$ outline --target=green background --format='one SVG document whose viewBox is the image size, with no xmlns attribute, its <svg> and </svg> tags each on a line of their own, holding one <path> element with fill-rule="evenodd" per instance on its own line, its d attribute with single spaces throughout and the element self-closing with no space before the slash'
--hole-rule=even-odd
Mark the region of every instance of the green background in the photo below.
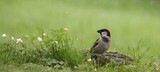
<svg viewBox="0 0 160 72">
<path fill-rule="evenodd" d="M 140 51 L 143 52 L 149 47 L 151 48 L 145 57 L 153 56 L 158 57 L 160 57 L 159 47 L 160 47 L 160 12 L 160 1 L 158 0 L 0 0 L 0 34 L 6 33 L 9 36 L 20 37 L 28 35 L 32 35 L 37 34 L 37 30 L 40 28 L 44 29 L 46 32 L 51 29 L 65 28 L 65 27 L 69 29 L 69 33 L 73 38 L 75 45 L 81 49 L 89 49 L 93 45 L 92 44 L 99 36 L 100 35 L 96 33 L 96 30 L 103 28 L 108 28 L 111 32 L 112 35 L 111 46 L 110 50 L 113 51 L 115 50 L 124 53 L 129 54 L 128 49 L 128 47 L 132 48 L 136 48 L 136 44 L 137 45 L 139 40 L 142 40 L 141 45 Z"/>
</svg>

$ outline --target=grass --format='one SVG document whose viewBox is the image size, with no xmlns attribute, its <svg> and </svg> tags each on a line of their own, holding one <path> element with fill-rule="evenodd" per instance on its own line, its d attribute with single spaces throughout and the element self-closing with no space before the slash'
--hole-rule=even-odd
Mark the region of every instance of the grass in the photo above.
<svg viewBox="0 0 160 72">
<path fill-rule="evenodd" d="M 54 67 L 58 65 L 59 66 L 64 65 L 65 62 L 65 65 L 71 67 L 71 68 L 77 65 L 81 62 L 82 58 L 81 59 L 82 55 L 72 46 L 73 44 L 69 38 L 68 38 L 66 34 L 67 34 L 64 30 L 60 29 L 61 30 L 53 30 L 50 35 L 44 36 L 46 35 L 41 35 L 41 37 L 37 37 L 43 39 L 41 40 L 38 39 L 36 42 L 34 37 L 33 39 L 32 37 L 32 41 L 28 40 L 29 43 L 18 42 L 18 40 L 8 40 L 12 42 L 6 42 L 2 43 L 0 48 L 1 58 L 1 62 L 6 63 L 14 61 L 20 63 L 30 63 L 42 64 L 42 65 Z M 28 39 L 22 38 L 20 38 L 24 41 Z M 7 41 L 7 38 L 6 39 Z"/>
<path fill-rule="evenodd" d="M 103 70 L 110 71 L 131 71 L 135 72 L 140 71 L 147 71 L 151 72 L 156 71 L 157 67 L 158 67 L 160 54 L 159 51 L 160 34 L 157 32 L 159 31 L 160 15 L 159 0 L 130 0 L 132 1 L 124 0 L 119 1 L 105 0 L 101 0 L 97 1 L 93 0 L 79 0 L 81 1 L 75 0 L 43 0 L 40 1 L 36 0 L 17 0 L 13 1 L 9 0 L 0 0 L 0 34 L 6 33 L 8 38 L 0 38 L 0 48 L 1 46 L 0 52 L 1 56 L 0 61 L 0 71 L 8 72 L 9 71 L 16 71 L 14 72 L 20 71 L 24 72 L 31 71 L 35 72 L 40 71 L 45 72 L 56 71 L 54 67 L 55 65 L 61 63 L 59 62 L 64 62 L 62 70 L 57 69 L 57 71 L 67 71 L 71 71 L 70 67 L 72 68 L 78 65 L 78 69 L 75 71 L 93 71 L 94 67 L 88 63 L 83 63 L 82 51 L 90 48 L 98 36 L 95 30 L 102 28 L 110 28 L 112 35 L 112 41 L 110 51 L 117 51 L 134 57 L 137 60 L 133 65 L 116 67 L 102 68 L 96 70 L 99 71 Z M 17 44 L 11 39 L 12 35 L 15 39 L 19 38 L 23 38 L 23 43 Z M 38 42 L 37 37 L 41 37 L 43 39 L 44 45 L 40 42 Z M 68 28 L 67 35 L 65 33 L 61 28 L 66 28 L 64 27 Z M 58 46 L 53 46 L 52 43 L 55 44 L 54 40 L 59 42 Z M 43 36 L 42 32 L 46 32 L 47 37 Z M 59 51 L 53 49 L 61 49 Z M 61 33 L 64 34 L 61 37 Z M 139 45 L 139 40 L 141 41 Z"/>
<path fill-rule="evenodd" d="M 140 71 L 147 71 L 151 72 L 155 71 L 159 71 L 159 64 L 157 60 L 157 58 L 153 57 L 145 58 L 147 59 L 142 59 L 145 54 L 148 53 L 149 47 L 143 54 L 140 50 L 141 46 L 141 40 L 140 40 L 135 48 L 128 48 L 128 51 L 130 51 L 130 55 L 134 58 L 134 62 L 133 63 L 128 65 L 124 65 L 114 66 L 109 63 L 110 64 L 107 64 L 103 67 L 94 67 L 91 62 L 84 62 L 85 57 L 83 57 L 83 54 L 84 50 L 78 49 L 78 48 L 74 46 L 73 40 L 68 35 L 68 30 L 64 29 L 60 29 L 56 30 L 51 30 L 51 32 L 44 32 L 43 30 L 39 31 L 41 32 L 39 36 L 27 38 L 23 37 L 21 39 L 27 42 L 20 42 L 22 41 L 17 42 L 18 40 L 11 39 L 7 36 L 8 37 L 3 37 L 3 41 L 0 45 L 0 66 L 1 64 L 0 70 L 5 72 L 18 71 L 26 72 L 30 71 L 34 72 L 38 71 L 43 72 L 62 71 L 69 71 L 67 72 L 74 71 L 85 71 L 89 72 L 96 71 L 110 71 L 108 72 L 127 71 L 125 72 L 131 71 L 135 72 Z M 41 39 L 41 40 L 39 39 L 40 37 Z M 86 58 L 89 59 L 89 58 L 90 57 Z M 9 71 L 8 69 L 9 67 Z"/>
</svg>

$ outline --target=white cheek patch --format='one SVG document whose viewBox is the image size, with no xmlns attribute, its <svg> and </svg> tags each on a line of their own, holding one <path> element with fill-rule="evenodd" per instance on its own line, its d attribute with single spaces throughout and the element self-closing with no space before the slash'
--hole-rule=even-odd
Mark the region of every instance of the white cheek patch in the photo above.
<svg viewBox="0 0 160 72">
<path fill-rule="evenodd" d="M 107 36 L 107 32 L 102 32 L 102 34 L 101 32 L 102 36 Z"/>
</svg>

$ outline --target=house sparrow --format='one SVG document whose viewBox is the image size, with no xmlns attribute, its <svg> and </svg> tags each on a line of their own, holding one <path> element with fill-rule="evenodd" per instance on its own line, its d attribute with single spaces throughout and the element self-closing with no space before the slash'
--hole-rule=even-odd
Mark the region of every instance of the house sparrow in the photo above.
<svg viewBox="0 0 160 72">
<path fill-rule="evenodd" d="M 91 54 L 102 54 L 108 50 L 110 46 L 110 41 L 111 35 L 109 30 L 107 29 L 101 29 L 96 31 L 99 33 L 100 33 L 100 37 L 96 40 L 92 47 L 90 51 Z M 92 56 L 91 57 L 92 59 Z"/>
</svg>

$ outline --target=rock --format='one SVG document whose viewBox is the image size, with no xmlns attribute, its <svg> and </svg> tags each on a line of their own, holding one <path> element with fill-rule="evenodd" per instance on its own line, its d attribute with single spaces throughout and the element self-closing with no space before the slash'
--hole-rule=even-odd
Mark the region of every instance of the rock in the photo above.
<svg viewBox="0 0 160 72">
<path fill-rule="evenodd" d="M 92 54 L 93 58 L 92 59 L 93 64 L 98 64 L 102 66 L 107 64 L 110 63 L 114 65 L 122 65 L 129 64 L 133 62 L 133 58 L 123 54 L 116 52 L 106 52 L 102 54 Z"/>
</svg>

